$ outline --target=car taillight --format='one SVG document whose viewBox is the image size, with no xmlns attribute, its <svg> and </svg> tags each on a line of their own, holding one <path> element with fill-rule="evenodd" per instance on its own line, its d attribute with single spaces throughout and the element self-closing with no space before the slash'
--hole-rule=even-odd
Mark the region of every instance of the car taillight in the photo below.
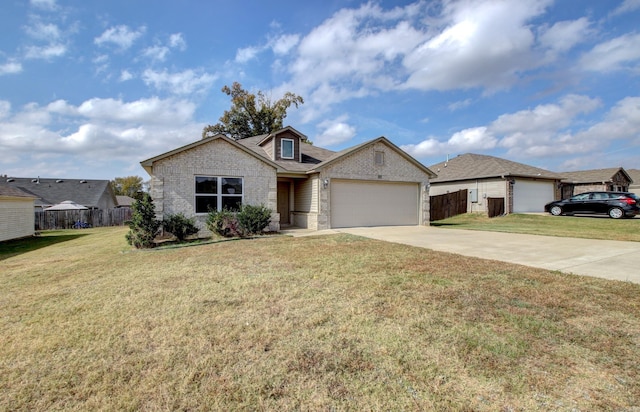
<svg viewBox="0 0 640 412">
<path fill-rule="evenodd" d="M 620 200 L 628 204 L 628 205 L 632 205 L 636 204 L 636 200 L 633 199 L 628 197 L 624 197 L 620 199 Z"/>
</svg>

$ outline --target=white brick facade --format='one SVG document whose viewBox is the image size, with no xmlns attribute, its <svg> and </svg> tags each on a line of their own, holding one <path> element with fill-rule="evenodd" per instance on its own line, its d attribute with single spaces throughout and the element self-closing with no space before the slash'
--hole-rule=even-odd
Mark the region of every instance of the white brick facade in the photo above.
<svg viewBox="0 0 640 412">
<path fill-rule="evenodd" d="M 156 207 L 156 211 L 159 217 L 169 214 L 183 213 L 188 217 L 195 216 L 198 225 L 203 235 L 208 234 L 205 226 L 206 214 L 195 214 L 195 176 L 243 177 L 243 204 L 258 205 L 263 205 L 275 211 L 277 204 L 277 185 L 276 169 L 272 166 L 221 139 L 217 139 L 156 161 L 153 165 L 150 194 Z M 273 214 L 271 230 L 279 230 L 279 215 Z"/>
</svg>

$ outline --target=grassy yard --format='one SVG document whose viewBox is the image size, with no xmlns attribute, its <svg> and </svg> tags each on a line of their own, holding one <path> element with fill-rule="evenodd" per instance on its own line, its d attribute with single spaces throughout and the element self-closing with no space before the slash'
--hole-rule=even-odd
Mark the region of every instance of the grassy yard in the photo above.
<svg viewBox="0 0 640 412">
<path fill-rule="evenodd" d="M 533 214 L 512 214 L 500 217 L 490 218 L 483 214 L 465 214 L 438 221 L 432 222 L 432 226 L 456 228 L 461 229 L 491 231 L 567 237 L 587 238 L 594 239 L 630 241 L 640 241 L 640 218 L 615 220 L 604 216 L 557 216 Z"/>
<path fill-rule="evenodd" d="M 22 411 L 61 410 L 437 410 L 512 411 L 637 410 L 640 400 L 640 285 L 570 275 L 420 249 L 343 234 L 302 238 L 274 237 L 147 251 L 132 251 L 125 244 L 123 227 L 43 233 L 36 246 L 0 243 L 0 410 Z"/>
</svg>

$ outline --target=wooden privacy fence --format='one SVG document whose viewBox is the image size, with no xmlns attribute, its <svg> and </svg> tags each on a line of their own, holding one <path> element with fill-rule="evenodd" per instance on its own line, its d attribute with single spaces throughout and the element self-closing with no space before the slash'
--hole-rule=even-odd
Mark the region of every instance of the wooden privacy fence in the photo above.
<svg viewBox="0 0 640 412">
<path fill-rule="evenodd" d="M 80 210 L 42 211 L 35 212 L 35 231 L 58 229 L 66 229 L 88 227 L 117 226 L 122 226 L 127 221 L 131 219 L 131 208 L 116 208 L 118 209 L 104 210 L 96 209 Z"/>
<path fill-rule="evenodd" d="M 443 219 L 461 214 L 467 213 L 467 190 L 465 189 L 459 191 L 430 197 L 430 221 L 442 220 Z"/>
<path fill-rule="evenodd" d="M 504 198 L 488 198 L 488 217 L 492 218 L 493 217 L 504 215 L 505 211 L 505 205 Z"/>
</svg>

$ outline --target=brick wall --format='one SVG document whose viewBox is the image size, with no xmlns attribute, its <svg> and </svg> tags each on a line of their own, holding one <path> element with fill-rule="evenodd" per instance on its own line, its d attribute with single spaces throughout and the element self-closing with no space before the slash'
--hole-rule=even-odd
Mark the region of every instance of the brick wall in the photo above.
<svg viewBox="0 0 640 412">
<path fill-rule="evenodd" d="M 239 177 L 244 178 L 244 193 L 243 200 L 244 204 L 258 205 L 263 204 L 275 212 L 277 208 L 277 181 L 275 168 L 225 141 L 219 139 L 195 147 L 157 161 L 153 165 L 150 194 L 154 201 L 158 216 L 183 212 L 187 217 L 195 216 L 202 235 L 208 235 L 205 226 L 206 214 L 195 214 L 195 175 Z M 274 213 L 270 230 L 279 230 L 279 215 Z"/>
<path fill-rule="evenodd" d="M 384 182 L 412 182 L 419 183 L 421 204 L 420 217 L 420 224 L 429 225 L 429 194 L 426 188 L 429 182 L 429 175 L 402 156 L 393 148 L 382 142 L 378 142 L 372 145 L 366 146 L 352 154 L 330 165 L 320 172 L 320 182 L 326 179 L 338 178 L 342 179 L 369 180 Z M 319 193 L 319 210 L 317 222 L 317 230 L 330 228 L 330 188 L 324 189 L 321 183 L 318 187 Z M 384 152 L 384 165 L 375 165 L 375 153 L 378 151 Z"/>
</svg>

